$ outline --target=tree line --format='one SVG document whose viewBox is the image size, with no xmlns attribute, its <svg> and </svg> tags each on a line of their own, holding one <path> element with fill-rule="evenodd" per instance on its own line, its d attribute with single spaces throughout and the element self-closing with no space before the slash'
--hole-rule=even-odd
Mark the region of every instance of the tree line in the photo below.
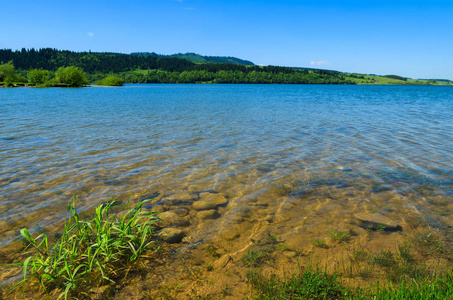
<svg viewBox="0 0 453 300">
<path fill-rule="evenodd" d="M 394 79 L 398 80 L 407 81 L 407 78 L 396 75 L 384 75 L 383 77 Z"/>
<path fill-rule="evenodd" d="M 10 49 L 6 49 L 0 50 L 0 62 L 7 62 L 12 61 L 16 68 L 24 70 L 35 69 L 41 68 L 46 70 L 55 71 L 62 66 L 73 66 L 78 67 L 91 74 L 96 72 L 109 73 L 116 73 L 136 70 L 137 69 L 147 70 L 152 69 L 157 69 L 172 72 L 179 72 L 197 70 L 204 70 L 209 72 L 228 71 L 241 71 L 246 73 L 255 71 L 277 73 L 283 73 L 308 72 L 307 70 L 300 71 L 293 68 L 273 66 L 248 66 L 239 64 L 221 63 L 212 63 L 196 64 L 185 59 L 170 57 L 139 56 L 126 54 L 114 53 L 84 52 L 77 52 L 47 48 L 36 50 L 23 48 L 23 49 L 14 51 Z M 320 70 L 313 70 L 321 74 L 334 73 L 339 73 L 339 72 Z"/>
<path fill-rule="evenodd" d="M 73 66 L 81 68 L 86 72 L 90 73 L 101 72 L 107 73 L 111 72 L 113 73 L 133 70 L 138 69 L 163 69 L 169 71 L 183 71 L 192 68 L 195 64 L 186 60 L 175 58 L 135 57 L 127 54 L 113 53 L 81 52 L 77 52 L 47 48 L 36 50 L 22 48 L 24 49 L 14 51 L 7 49 L 0 50 L 0 62 L 7 62 L 12 61 L 16 68 L 24 70 L 37 69 L 41 68 L 51 71 L 56 71 L 59 67 L 66 66 Z"/>
<path fill-rule="evenodd" d="M 159 70 L 145 70 L 147 71 L 124 72 L 115 74 L 126 82 L 133 83 L 243 83 L 266 84 L 354 84 L 343 76 L 328 74 L 320 74 L 312 71 L 296 72 L 269 72 L 258 70 L 247 71 L 247 72 L 236 70 L 224 70 L 214 71 L 198 70 L 179 72 L 171 72 Z M 99 73 L 92 76 L 95 80 L 106 75 Z"/>
<path fill-rule="evenodd" d="M 302 84 L 354 84 L 346 79 L 344 74 L 340 72 L 314 69 L 310 70 L 276 66 L 252 66 L 224 63 L 209 63 L 197 64 L 184 59 L 169 57 L 156 57 L 148 56 L 144 57 L 115 53 L 83 52 L 77 52 L 47 48 L 37 50 L 24 48 L 16 51 L 9 49 L 0 50 L 0 62 L 16 67 L 19 81 L 40 85 L 58 85 L 57 79 L 62 78 L 56 76 L 59 69 L 72 67 L 66 72 L 83 73 L 77 82 L 82 85 L 88 82 L 99 82 L 109 76 L 115 76 L 104 82 L 117 82 L 121 81 L 131 83 L 279 83 Z M 46 78 L 43 84 L 41 78 Z M 74 83 L 68 83 L 74 87 Z"/>
<path fill-rule="evenodd" d="M 32 69 L 26 72 L 26 77 L 16 72 L 12 61 L 6 63 L 0 64 L 0 86 L 23 86 L 27 84 L 30 86 L 43 87 L 80 87 L 93 82 L 87 78 L 88 74 L 84 72 L 81 68 L 73 66 L 58 68 L 55 72 L 42 69 Z M 111 74 L 96 81 L 96 84 L 108 86 L 123 86 L 124 80 Z"/>
<path fill-rule="evenodd" d="M 50 72 L 49 70 L 39 69 L 32 69 L 26 73 L 26 77 L 16 72 L 12 61 L 6 63 L 0 64 L 0 85 L 9 86 L 21 86 L 28 84 L 32 86 L 47 87 L 56 86 L 79 87 L 89 83 L 86 73 L 80 68 L 72 66 L 59 68 L 54 72 Z"/>
</svg>

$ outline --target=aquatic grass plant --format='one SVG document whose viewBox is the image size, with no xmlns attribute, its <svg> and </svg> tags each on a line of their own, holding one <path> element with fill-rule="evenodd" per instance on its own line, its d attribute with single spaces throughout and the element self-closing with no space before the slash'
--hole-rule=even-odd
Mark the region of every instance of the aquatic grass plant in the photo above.
<svg viewBox="0 0 453 300">
<path fill-rule="evenodd" d="M 343 242 L 345 242 L 349 240 L 351 236 L 349 232 L 338 230 L 333 230 L 329 232 L 329 235 L 332 240 L 333 241 L 338 243 Z"/>
<path fill-rule="evenodd" d="M 248 253 L 240 260 L 248 267 L 257 267 L 262 265 L 262 264 L 271 262 L 273 260 L 270 254 L 274 251 L 272 249 L 267 247 L 267 248 L 260 249 L 256 251 L 249 249 Z"/>
<path fill-rule="evenodd" d="M 314 247 L 327 249 L 328 248 L 329 248 L 324 239 L 314 239 L 313 241 L 312 239 L 312 244 Z"/>
<path fill-rule="evenodd" d="M 439 230 L 432 230 L 425 232 L 419 232 L 413 239 L 413 243 L 417 252 L 423 256 L 428 257 L 452 257 L 452 252 L 447 246 L 445 242 L 445 238 L 441 235 Z"/>
<path fill-rule="evenodd" d="M 29 244 L 25 249 L 31 248 L 30 255 L 23 262 L 12 264 L 22 266 L 24 278 L 13 286 L 12 290 L 23 285 L 25 293 L 25 283 L 35 279 L 46 293 L 56 289 L 60 292 L 58 299 L 63 297 L 67 299 L 71 294 L 83 293 L 85 286 L 87 291 L 94 286 L 99 286 L 113 281 L 120 271 L 128 267 L 142 255 L 145 251 L 158 249 L 153 238 L 154 221 L 158 220 L 154 212 L 142 211 L 142 205 L 147 201 L 140 201 L 134 206 L 129 208 L 122 217 L 109 214 L 109 210 L 116 201 L 112 201 L 98 205 L 91 220 L 81 221 L 75 207 L 75 196 L 72 204 L 67 204 L 70 216 L 65 225 L 63 233 L 53 246 L 50 246 L 48 237 L 44 232 L 34 239 L 25 228 L 20 231 L 24 239 Z"/>
<path fill-rule="evenodd" d="M 352 262 L 362 262 L 367 261 L 370 255 L 363 247 L 358 247 L 360 248 L 353 249 L 351 252 L 350 258 Z"/>
<path fill-rule="evenodd" d="M 409 283 L 414 282 L 433 281 L 440 276 L 448 275 L 452 275 L 453 267 L 450 263 L 437 265 L 427 264 L 423 261 L 414 259 L 413 244 L 406 240 L 402 244 L 397 243 L 396 248 L 396 252 L 393 252 L 389 249 L 382 250 L 377 253 L 374 253 L 361 247 L 352 250 L 349 255 L 350 263 L 344 270 L 344 275 L 350 278 L 360 277 L 363 279 L 376 278 L 380 278 L 389 284 L 399 285 L 403 282 Z"/>
<path fill-rule="evenodd" d="M 271 245 L 275 245 L 281 243 L 277 240 L 281 237 L 277 235 L 271 235 L 268 231 L 268 235 L 265 240 L 266 242 L 267 243 Z"/>
<path fill-rule="evenodd" d="M 395 266 L 397 264 L 396 257 L 394 254 L 392 254 L 390 250 L 381 250 L 381 251 L 378 255 L 372 256 L 372 259 L 374 263 L 378 265 L 383 267 L 388 268 Z"/>
<path fill-rule="evenodd" d="M 411 243 L 405 241 L 401 244 L 397 244 L 397 248 L 399 256 L 404 262 L 408 263 L 413 262 L 413 257 L 411 253 Z"/>
<path fill-rule="evenodd" d="M 218 252 L 217 254 L 217 249 L 213 246 L 211 245 L 207 247 L 206 250 L 208 254 L 209 255 L 215 258 L 220 258 L 221 256 Z"/>
</svg>

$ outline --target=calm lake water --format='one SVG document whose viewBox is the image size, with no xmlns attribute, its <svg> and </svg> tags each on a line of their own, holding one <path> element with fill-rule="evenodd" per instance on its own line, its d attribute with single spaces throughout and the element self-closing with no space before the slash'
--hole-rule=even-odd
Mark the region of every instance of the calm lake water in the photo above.
<svg viewBox="0 0 453 300">
<path fill-rule="evenodd" d="M 220 216 L 207 227 L 192 229 L 193 236 L 204 238 L 238 222 L 239 217 L 252 222 L 273 217 L 310 220 L 315 225 L 324 222 L 338 222 L 347 215 L 358 212 L 379 212 L 400 222 L 410 214 L 421 215 L 433 226 L 442 229 L 451 226 L 453 203 L 453 88 L 428 86 L 341 86 L 307 85 L 129 85 L 119 88 L 34 88 L 0 89 L 0 246 L 4 246 L 17 236 L 20 228 L 27 227 L 35 232 L 47 229 L 65 218 L 67 205 L 76 192 L 78 209 L 86 210 L 107 199 L 154 198 L 161 211 L 186 206 L 192 226 L 196 218 L 191 213 L 191 202 L 196 201 L 203 192 L 220 193 L 228 200 L 228 205 L 220 208 Z"/>
</svg>

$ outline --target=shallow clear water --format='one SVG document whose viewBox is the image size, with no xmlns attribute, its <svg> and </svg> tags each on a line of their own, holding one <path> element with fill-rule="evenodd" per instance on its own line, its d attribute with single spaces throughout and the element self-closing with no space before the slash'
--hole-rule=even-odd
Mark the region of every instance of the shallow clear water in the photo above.
<svg viewBox="0 0 453 300">
<path fill-rule="evenodd" d="M 287 205 L 305 196 L 320 201 L 327 199 L 322 208 L 317 207 L 317 222 L 335 211 L 339 216 L 361 210 L 403 212 L 401 205 L 422 215 L 440 215 L 433 223 L 441 227 L 451 219 L 450 209 L 453 203 L 453 87 L 409 86 L 244 85 L 128 85 L 121 88 L 42 89 L 34 88 L 0 89 L 0 226 L 3 232 L 0 236 L 0 245 L 7 243 L 25 226 L 37 232 L 65 218 L 67 204 L 76 192 L 78 209 L 87 209 L 109 198 L 156 198 L 162 203 L 178 198 L 188 200 L 177 203 L 190 208 L 190 199 L 206 191 L 220 193 L 228 199 L 229 205 L 221 209 L 222 217 L 215 221 L 217 227 L 205 228 L 203 235 L 229 225 L 236 216 L 259 204 L 267 209 L 256 214 L 263 217 L 281 214 L 283 199 Z"/>
</svg>

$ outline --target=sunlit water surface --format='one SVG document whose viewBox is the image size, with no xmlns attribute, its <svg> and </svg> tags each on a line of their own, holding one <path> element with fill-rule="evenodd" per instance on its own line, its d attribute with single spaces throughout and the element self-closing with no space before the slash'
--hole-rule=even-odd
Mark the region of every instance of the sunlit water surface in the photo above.
<svg viewBox="0 0 453 300">
<path fill-rule="evenodd" d="M 17 236 L 20 228 L 27 227 L 36 233 L 65 218 L 67 205 L 76 192 L 78 209 L 83 211 L 116 196 L 119 200 L 152 198 L 167 210 L 175 206 L 191 208 L 191 201 L 196 201 L 202 192 L 221 193 L 228 201 L 228 205 L 220 208 L 221 216 L 199 236 L 205 238 L 237 221 L 237 215 L 270 220 L 278 214 L 285 220 L 283 203 L 303 211 L 305 215 L 287 213 L 296 223 L 298 218 L 311 219 L 314 223 L 359 212 L 381 212 L 395 219 L 403 219 L 398 213 L 412 211 L 430 218 L 432 226 L 449 226 L 453 201 L 453 87 L 406 86 L 243 85 L 129 85 L 119 88 L 34 88 L 0 89 L 0 245 L 5 245 Z M 301 210 L 306 204 L 310 209 Z"/>
</svg>

